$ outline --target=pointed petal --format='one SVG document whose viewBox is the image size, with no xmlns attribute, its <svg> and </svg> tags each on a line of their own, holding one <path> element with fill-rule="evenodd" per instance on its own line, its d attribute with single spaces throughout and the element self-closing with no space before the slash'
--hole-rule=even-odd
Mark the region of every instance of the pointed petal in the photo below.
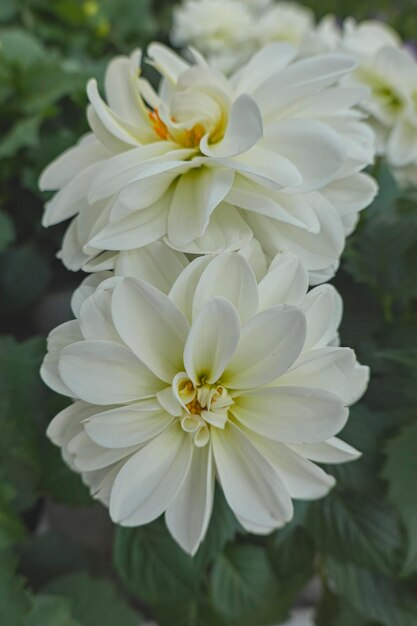
<svg viewBox="0 0 417 626">
<path fill-rule="evenodd" d="M 130 278 L 126 278 L 121 280 L 114 290 L 112 308 L 113 320 L 118 333 L 142 362 L 162 380 L 170 384 L 175 374 L 183 370 L 183 351 L 188 332 L 188 323 L 182 314 L 172 301 L 164 294 L 147 283 Z"/>
<path fill-rule="evenodd" d="M 290 368 L 301 352 L 304 342 L 306 329 L 305 318 L 300 310 L 286 305 L 282 305 L 262 312 L 250 320 L 242 329 L 241 337 L 238 348 L 228 365 L 222 379 L 224 385 L 233 389 L 245 389 L 254 388 L 268 383 L 275 380 Z"/>
<path fill-rule="evenodd" d="M 258 289 L 255 276 L 250 266 L 240 254 L 234 253 L 225 253 L 212 259 L 204 270 L 196 287 L 193 302 L 193 317 L 194 319 L 206 302 L 214 296 L 223 296 L 237 308 L 241 321 L 241 325 L 245 323 L 258 312 Z"/>
<path fill-rule="evenodd" d="M 64 382 L 72 392 L 73 396 L 94 404 L 103 405 L 125 403 L 152 396 L 161 388 L 161 383 L 126 347 L 110 341 L 90 340 L 72 344 L 60 352 L 59 363 L 59 372 Z"/>
<path fill-rule="evenodd" d="M 207 445 L 202 448 L 194 447 L 192 460 L 189 471 L 182 486 L 172 503 L 168 506 L 165 517 L 167 526 L 171 534 L 184 551 L 193 556 L 197 551 L 207 531 L 213 507 L 214 489 L 214 466 L 211 445 Z"/>
<path fill-rule="evenodd" d="M 245 427 L 259 434 L 283 443 L 315 443 L 325 440 L 339 432 L 347 421 L 348 411 L 344 406 L 341 398 L 326 391 L 304 387 L 276 387 L 251 391 L 234 398 L 235 402 L 231 410 L 233 414 Z"/>
<path fill-rule="evenodd" d="M 105 412 L 96 414 L 85 421 L 84 428 L 89 437 L 98 445 L 108 448 L 123 448 L 144 443 L 158 435 L 170 425 L 174 418 L 163 411 L 156 409 L 151 410 L 145 405 L 139 403 L 113 409 Z"/>
<path fill-rule="evenodd" d="M 184 349 L 184 366 L 191 380 L 196 384 L 204 377 L 209 384 L 215 384 L 223 373 L 225 368 L 235 351 L 239 341 L 240 331 L 240 324 L 238 314 L 234 306 L 226 298 L 214 297 L 205 304 L 192 324 Z"/>
<path fill-rule="evenodd" d="M 267 528 L 276 528 L 282 526 L 291 519 L 293 512 L 291 500 L 280 478 L 273 468 L 236 426 L 230 422 L 223 432 L 215 428 L 211 430 L 212 435 L 213 449 L 217 473 L 227 501 L 236 516 L 243 519 L 252 524 Z"/>
<path fill-rule="evenodd" d="M 191 461 L 193 444 L 190 436 L 182 431 L 179 425 L 176 424 L 164 431 L 141 449 L 123 466 L 116 478 L 113 487 L 110 500 L 110 513 L 112 520 L 125 526 L 135 526 L 145 524 L 155 519 L 164 512 L 174 499 L 183 484 L 189 470 Z"/>
</svg>

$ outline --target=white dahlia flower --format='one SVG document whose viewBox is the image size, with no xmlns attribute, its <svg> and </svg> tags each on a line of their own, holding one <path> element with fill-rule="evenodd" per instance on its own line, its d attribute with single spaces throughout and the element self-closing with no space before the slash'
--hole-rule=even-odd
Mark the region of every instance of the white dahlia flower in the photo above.
<svg viewBox="0 0 417 626">
<path fill-rule="evenodd" d="M 376 152 L 387 159 L 400 183 L 417 185 L 417 60 L 409 48 L 403 44 L 398 34 L 385 23 L 378 21 L 366 21 L 358 23 L 352 18 L 347 19 L 341 26 L 329 15 L 309 36 L 304 43 L 303 53 L 310 55 L 315 53 L 336 52 L 350 54 L 357 62 L 357 68 L 342 80 L 345 86 L 366 86 L 369 90 L 369 96 L 361 103 L 361 108 L 368 114 L 368 122 L 372 127 L 376 136 Z"/>
<path fill-rule="evenodd" d="M 334 288 L 324 284 L 306 294 L 309 279 L 298 259 L 280 254 L 259 282 L 249 262 L 257 264 L 253 246 L 246 259 L 239 253 L 197 258 L 180 273 L 167 295 L 141 278 L 116 276 L 103 281 L 95 290 L 85 283 L 76 300 L 77 319 L 59 327 L 51 333 L 41 376 L 51 388 L 76 400 L 53 419 L 48 429 L 49 438 L 62 448 L 63 456 L 73 469 L 81 473 L 93 496 L 108 505 L 113 521 L 130 527 L 147 523 L 164 513 L 168 528 L 178 543 L 189 553 L 195 553 L 206 532 L 211 514 L 216 479 L 239 522 L 252 533 L 267 533 L 289 521 L 293 515 L 292 498 L 315 499 L 326 494 L 335 481 L 314 462 L 337 463 L 355 459 L 359 453 L 335 437 L 347 421 L 349 405 L 363 393 L 368 380 L 368 368 L 358 365 L 353 350 L 337 347 L 337 331 L 341 314 L 341 300 Z M 148 264 L 148 277 L 158 278 L 167 272 L 156 254 Z M 258 264 L 258 275 L 265 273 Z"/>
<path fill-rule="evenodd" d="M 298 45 L 302 44 L 306 37 L 315 27 L 314 11 L 296 3 L 283 1 L 272 4 L 261 16 L 258 23 L 254 24 L 258 41 L 261 46 L 267 43 L 277 41 L 285 41 Z"/>
<path fill-rule="evenodd" d="M 293 62 L 297 50 L 288 44 L 270 44 L 229 80 L 214 70 L 198 55 L 193 66 L 162 45 L 152 44 L 147 51 L 151 62 L 164 77 L 158 94 L 139 74 L 140 51 L 111 61 L 104 80 L 108 105 L 101 99 L 94 79 L 88 83 L 89 106 L 88 117 L 92 131 L 75 147 L 68 150 L 47 168 L 40 180 L 42 189 L 59 189 L 44 211 L 44 225 L 51 225 L 73 217 L 65 237 L 61 254 L 66 266 L 74 270 L 84 266 L 102 252 L 137 249 L 161 238 L 173 249 L 194 254 L 214 254 L 241 248 L 255 235 L 270 259 L 284 249 L 296 254 L 308 270 L 319 273 L 335 266 L 344 246 L 345 237 L 353 228 L 359 211 L 371 201 L 377 189 L 373 180 L 360 171 L 373 160 L 373 134 L 353 106 L 365 96 L 364 88 L 341 88 L 337 83 L 355 66 L 350 58 L 342 55 L 329 55 Z"/>
<path fill-rule="evenodd" d="M 187 0 L 173 10 L 173 27 L 171 33 L 171 42 L 178 47 L 193 46 L 208 58 L 211 65 L 227 73 L 248 59 L 256 50 L 256 43 L 252 40 L 253 24 L 253 17 L 251 9 L 246 3 L 236 0 Z"/>
</svg>

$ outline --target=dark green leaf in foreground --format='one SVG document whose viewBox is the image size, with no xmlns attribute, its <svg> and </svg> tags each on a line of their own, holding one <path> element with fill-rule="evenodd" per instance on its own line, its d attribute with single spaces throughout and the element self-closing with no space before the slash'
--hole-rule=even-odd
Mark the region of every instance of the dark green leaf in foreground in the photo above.
<svg viewBox="0 0 417 626">
<path fill-rule="evenodd" d="M 408 541 L 407 551 L 403 571 L 403 575 L 417 574 L 417 424 L 415 423 L 404 428 L 398 436 L 388 442 L 386 449 L 387 458 L 383 473 L 383 477 L 388 481 L 389 495 L 391 502 L 395 505 L 407 531 Z"/>
<path fill-rule="evenodd" d="M 398 557 L 401 544 L 401 534 L 395 513 L 384 501 L 374 498 L 361 498 L 352 494 L 341 494 L 336 491 L 327 497 L 312 504 L 307 515 L 306 527 L 313 537 L 320 550 L 348 563 L 351 562 L 363 567 L 379 570 L 384 573 L 394 572 L 398 569 L 399 561 Z"/>
<path fill-rule="evenodd" d="M 350 564 L 329 559 L 327 563 L 328 575 L 335 585 L 338 594 L 365 617 L 372 621 L 385 626 L 417 626 L 417 599 L 414 593 L 393 579 Z"/>
<path fill-rule="evenodd" d="M 192 558 L 182 551 L 170 535 L 163 521 L 159 520 L 146 526 L 130 529 L 121 527 L 117 528 L 114 550 L 115 565 L 119 575 L 129 591 L 143 600 L 152 604 L 184 601 L 195 594 L 198 587 L 198 578 L 196 574 L 196 566 Z"/>
<path fill-rule="evenodd" d="M 0 624 L 6 626 L 22 626 L 22 621 L 29 610 L 31 605 L 30 595 L 25 588 L 23 579 L 16 574 L 16 558 L 7 552 L 0 552 Z"/>
<path fill-rule="evenodd" d="M 72 617 L 69 603 L 66 599 L 45 595 L 39 595 L 34 597 L 32 606 L 24 621 L 24 626 L 81 626 L 83 625 Z"/>
<path fill-rule="evenodd" d="M 215 560 L 211 576 L 211 595 L 214 607 L 226 618 L 233 619 L 242 619 L 261 611 L 270 600 L 276 581 L 265 550 L 261 547 L 250 545 L 232 545 Z"/>
<path fill-rule="evenodd" d="M 95 579 L 84 573 L 66 575 L 51 582 L 45 589 L 45 593 L 66 599 L 71 608 L 72 615 L 84 626 L 138 626 L 141 620 L 139 615 L 130 608 L 110 581 L 102 579 Z"/>
</svg>

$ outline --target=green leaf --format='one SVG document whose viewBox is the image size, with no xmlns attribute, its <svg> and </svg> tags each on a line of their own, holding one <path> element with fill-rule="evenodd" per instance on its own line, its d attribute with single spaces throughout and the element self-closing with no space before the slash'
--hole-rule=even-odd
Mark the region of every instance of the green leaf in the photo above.
<svg viewBox="0 0 417 626">
<path fill-rule="evenodd" d="M 290 593 L 295 596 L 314 574 L 314 566 L 315 551 L 313 542 L 307 533 L 303 528 L 296 526 L 291 533 L 279 530 L 271 536 L 267 544 L 267 553 L 274 573 L 281 585 L 285 588 L 286 594 Z"/>
<path fill-rule="evenodd" d="M 235 545 L 228 546 L 227 550 L 215 560 L 211 576 L 211 595 L 214 607 L 224 616 L 231 619 L 244 618 L 248 615 L 255 614 L 264 608 L 266 603 L 270 601 L 271 593 L 274 587 L 274 576 L 266 552 L 260 547 L 249 545 Z"/>
<path fill-rule="evenodd" d="M 401 535 L 397 518 L 394 511 L 382 500 L 368 497 L 364 498 L 354 494 L 341 494 L 335 491 L 328 497 L 312 504 L 307 515 L 306 528 L 311 534 L 320 550 L 337 558 L 342 561 L 352 562 L 360 566 L 378 570 L 384 573 L 390 573 L 398 570 L 399 562 L 399 552 L 401 545 Z"/>
<path fill-rule="evenodd" d="M 73 616 L 84 626 L 137 626 L 141 621 L 139 614 L 133 611 L 119 594 L 113 584 L 109 580 L 92 578 L 85 573 L 66 575 L 51 582 L 44 590 L 48 594 L 59 596 L 64 598 L 69 602 Z"/>
<path fill-rule="evenodd" d="M 21 148 L 32 147 L 37 147 L 39 143 L 39 129 L 43 119 L 39 116 L 33 116 L 20 120 L 13 126 L 9 132 L 5 134 L 0 145 L 0 158 L 6 158 L 16 155 Z"/>
<path fill-rule="evenodd" d="M 2 28 L 0 31 L 0 60 L 6 63 L 22 68 L 26 68 L 45 56 L 46 52 L 41 42 L 34 36 L 23 29 L 11 27 L 9 28 Z"/>
<path fill-rule="evenodd" d="M 82 626 L 79 622 L 74 620 L 71 615 L 71 611 L 68 601 L 64 599 L 46 595 L 41 595 L 34 598 L 32 607 L 25 619 L 24 626 Z"/>
<path fill-rule="evenodd" d="M 396 581 L 381 574 L 374 573 L 347 563 L 341 563 L 332 559 L 327 560 L 327 571 L 339 595 L 354 606 L 356 610 L 365 617 L 385 626 L 417 626 L 417 601 L 414 595 L 406 586 L 402 586 Z"/>
<path fill-rule="evenodd" d="M 9 216 L 5 213 L 0 211 L 0 251 L 4 251 L 14 240 L 15 236 L 15 232 L 13 223 Z"/>
<path fill-rule="evenodd" d="M 9 552 L 2 552 L 0 555 L 0 588 L 1 592 L 0 611 L 0 624 L 7 626 L 22 626 L 22 622 L 31 605 L 30 597 L 24 586 L 24 581 L 21 577 L 16 575 L 16 560 Z"/>
<path fill-rule="evenodd" d="M 386 463 L 382 473 L 383 477 L 387 480 L 390 500 L 397 508 L 406 529 L 408 538 L 407 551 L 402 573 L 406 576 L 417 573 L 417 500 L 416 496 L 417 474 L 417 422 L 404 428 L 398 436 L 388 442 L 386 446 Z"/>
<path fill-rule="evenodd" d="M 20 518 L 15 511 L 12 505 L 12 503 L 15 497 L 15 490 L 8 484 L 2 480 L 0 475 L 0 550 L 7 548 L 24 538 L 26 534 L 26 530 Z"/>
<path fill-rule="evenodd" d="M 132 529 L 119 527 L 116 531 L 116 537 L 114 551 L 115 566 L 123 582 L 131 593 L 151 604 L 162 602 L 167 603 L 175 601 L 181 602 L 194 595 L 198 587 L 198 578 L 194 561 L 177 545 L 168 532 L 163 521 L 160 520 L 142 527 Z"/>
<path fill-rule="evenodd" d="M 33 506 L 38 494 L 39 468 L 38 447 L 39 437 L 44 436 L 47 391 L 39 376 L 39 369 L 45 349 L 45 340 L 36 338 L 21 343 L 4 336 L 0 341 L 0 427 L 2 435 L 0 439 L 0 453 L 2 461 L 2 474 L 15 491 L 14 504 L 18 511 Z"/>
<path fill-rule="evenodd" d="M 196 596 L 184 601 L 172 601 L 168 603 L 162 602 L 155 607 L 155 616 L 160 626 L 232 626 L 229 622 L 225 622 L 222 617 L 208 604 L 207 599 Z"/>
<path fill-rule="evenodd" d="M 349 603 L 345 600 L 337 596 L 328 590 L 325 590 L 318 606 L 315 619 L 316 626 L 353 626 L 375 626 L 367 618 L 363 616 Z"/>
<path fill-rule="evenodd" d="M 225 500 L 222 490 L 217 486 L 215 496 L 213 510 L 208 530 L 206 536 L 199 549 L 194 557 L 194 561 L 197 568 L 203 568 L 210 564 L 213 560 L 222 550 L 225 544 L 233 539 L 237 532 L 244 532 L 238 521 Z"/>
</svg>

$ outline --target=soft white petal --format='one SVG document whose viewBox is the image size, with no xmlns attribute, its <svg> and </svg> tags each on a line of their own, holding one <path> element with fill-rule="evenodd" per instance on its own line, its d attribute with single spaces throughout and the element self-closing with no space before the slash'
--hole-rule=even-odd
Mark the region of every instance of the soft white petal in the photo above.
<svg viewBox="0 0 417 626">
<path fill-rule="evenodd" d="M 123 448 L 116 448 L 110 449 L 99 446 L 92 441 L 84 431 L 75 436 L 68 445 L 68 450 L 72 457 L 74 465 L 77 470 L 82 472 L 99 470 L 107 467 L 127 457 L 137 450 L 137 446 L 131 446 Z"/>
<path fill-rule="evenodd" d="M 281 304 L 299 305 L 306 294 L 308 289 L 308 274 L 299 259 L 295 256 L 289 253 L 280 253 L 274 259 L 268 272 L 259 284 L 260 309 L 263 310 Z"/>
<path fill-rule="evenodd" d="M 222 140 L 215 144 L 210 144 L 208 135 L 203 138 L 200 144 L 200 148 L 203 153 L 208 156 L 224 158 L 233 157 L 238 155 L 248 150 L 257 143 L 263 134 L 263 127 L 261 114 L 255 100 L 250 96 L 246 94 L 242 94 L 236 99 L 231 108 L 229 116 L 229 122 Z"/>
<path fill-rule="evenodd" d="M 236 401 L 231 410 L 238 420 L 246 427 L 261 435 L 283 443 L 315 443 L 325 440 L 339 432 L 345 424 L 348 416 L 348 410 L 344 407 L 342 399 L 334 394 L 318 389 L 312 389 L 305 387 L 271 387 L 263 389 L 250 391 L 233 399 Z"/>
<path fill-rule="evenodd" d="M 183 484 L 190 467 L 193 446 L 191 437 L 182 431 L 179 425 L 174 424 L 151 441 L 135 454 L 122 468 L 115 479 L 110 500 L 110 514 L 113 521 L 126 526 L 135 526 L 148 523 L 161 515 L 171 503 Z"/>
<path fill-rule="evenodd" d="M 120 252 L 117 257 L 115 265 L 115 274 L 119 276 L 128 276 L 144 280 L 167 294 L 176 280 L 181 273 L 188 265 L 188 261 L 184 254 L 173 250 L 161 242 L 155 242 L 144 247 L 134 250 Z"/>
<path fill-rule="evenodd" d="M 213 504 L 215 479 L 212 449 L 209 444 L 201 448 L 194 447 L 191 465 L 183 484 L 175 498 L 168 507 L 165 516 L 166 523 L 170 532 L 179 545 L 189 554 L 194 555 L 197 551 L 206 533 L 210 520 Z"/>
<path fill-rule="evenodd" d="M 266 528 L 278 528 L 290 520 L 293 514 L 293 509 L 290 497 L 276 471 L 235 425 L 229 423 L 223 432 L 212 428 L 212 441 L 217 473 L 227 501 L 236 516 L 245 520 L 249 523 Z"/>
<path fill-rule="evenodd" d="M 87 418 L 101 411 L 101 407 L 85 403 L 81 401 L 77 401 L 72 404 L 61 411 L 52 419 L 48 426 L 46 433 L 53 443 L 59 446 L 66 446 L 73 437 L 83 430 L 82 422 Z"/>
<path fill-rule="evenodd" d="M 340 296 L 334 287 L 330 285 L 320 285 L 309 292 L 303 301 L 301 305 L 307 320 L 307 334 L 304 349 L 305 351 L 326 346 L 333 341 L 337 335 L 337 331 L 341 321 L 343 306 L 342 301 Z"/>
<path fill-rule="evenodd" d="M 193 322 L 184 349 L 184 366 L 191 380 L 196 384 L 203 378 L 210 384 L 216 383 L 222 375 L 228 363 L 236 350 L 239 341 L 240 331 L 240 323 L 238 314 L 234 306 L 227 299 L 220 297 L 214 297 L 204 305 Z"/>
<path fill-rule="evenodd" d="M 89 437 L 98 445 L 108 448 L 123 448 L 138 444 L 142 444 L 158 435 L 171 424 L 173 417 L 158 408 L 157 403 L 150 407 L 146 404 L 139 403 L 113 409 L 93 416 L 85 421 L 84 428 Z"/>
<path fill-rule="evenodd" d="M 173 83 L 176 83 L 181 74 L 190 67 L 188 63 L 171 50 L 171 49 L 164 45 L 159 43 L 153 43 L 148 46 L 147 53 L 149 57 L 153 62 L 155 66 L 162 75 Z"/>
<path fill-rule="evenodd" d="M 169 293 L 170 298 L 182 312 L 188 321 L 192 322 L 192 315 L 193 301 L 196 287 L 204 270 L 214 257 L 209 255 L 205 255 L 196 258 L 186 267 L 178 277 Z"/>
<path fill-rule="evenodd" d="M 222 201 L 229 191 L 233 183 L 234 171 L 226 168 L 214 168 L 203 167 L 195 169 L 191 169 L 180 177 L 176 185 L 169 211 L 167 228 L 169 241 L 175 246 L 182 247 L 203 235 L 206 229 L 213 211 Z"/>
<path fill-rule="evenodd" d="M 80 328 L 85 339 L 98 339 L 107 340 L 120 343 L 120 338 L 115 329 L 112 318 L 111 311 L 111 293 L 107 290 L 101 289 L 96 291 L 89 297 L 85 301 L 81 306 L 79 315 L 80 319 Z"/>
<path fill-rule="evenodd" d="M 222 379 L 224 385 L 233 389 L 250 389 L 270 382 L 276 379 L 289 369 L 299 355 L 303 347 L 306 330 L 305 316 L 298 308 L 282 305 L 261 312 L 249 321 L 242 329 L 239 345 L 233 357 L 229 363 Z"/>
<path fill-rule="evenodd" d="M 164 294 L 144 281 L 129 278 L 125 278 L 116 286 L 113 296 L 112 309 L 114 324 L 119 334 L 125 342 L 134 352 L 160 379 L 170 383 L 177 372 L 183 371 L 183 351 L 188 332 L 188 324 L 185 318 L 172 301 Z"/>
<path fill-rule="evenodd" d="M 336 437 L 332 437 L 326 441 L 312 444 L 291 445 L 290 447 L 298 454 L 306 458 L 319 463 L 343 463 L 357 460 L 361 455 L 361 453 L 347 443 Z"/>
<path fill-rule="evenodd" d="M 218 254 L 227 251 L 238 250 L 252 239 L 252 231 L 242 218 L 237 210 L 232 206 L 223 202 L 214 211 L 211 216 L 210 221 L 204 234 L 200 237 L 192 242 L 183 246 L 174 245 L 167 237 L 165 242 L 175 249 L 194 254 Z"/>
<path fill-rule="evenodd" d="M 296 54 L 296 48 L 289 44 L 280 42 L 270 44 L 265 46 L 253 56 L 249 62 L 239 71 L 238 75 L 231 78 L 232 82 L 236 83 L 236 93 L 251 93 L 262 84 L 265 80 L 279 72 L 293 60 Z"/>
<path fill-rule="evenodd" d="M 327 474 L 320 468 L 308 460 L 303 456 L 301 456 L 288 446 L 255 434 L 245 430 L 246 435 L 264 458 L 273 466 L 283 482 L 291 497 L 297 499 L 309 500 L 323 497 L 334 486 L 335 482 L 334 477 Z"/>
<path fill-rule="evenodd" d="M 231 302 L 237 308 L 242 324 L 244 324 L 257 313 L 259 297 L 255 276 L 250 266 L 240 254 L 234 253 L 225 253 L 212 259 L 205 268 L 195 289 L 192 314 L 194 319 L 209 298 L 216 296 L 222 296 Z"/>
<path fill-rule="evenodd" d="M 90 340 L 72 344 L 61 351 L 59 359 L 59 372 L 64 382 L 72 392 L 73 396 L 77 397 L 87 402 L 102 405 L 132 402 L 141 398 L 153 396 L 162 387 L 161 383 L 136 357 L 129 349 L 121 345 L 110 341 L 96 340 Z"/>
</svg>

